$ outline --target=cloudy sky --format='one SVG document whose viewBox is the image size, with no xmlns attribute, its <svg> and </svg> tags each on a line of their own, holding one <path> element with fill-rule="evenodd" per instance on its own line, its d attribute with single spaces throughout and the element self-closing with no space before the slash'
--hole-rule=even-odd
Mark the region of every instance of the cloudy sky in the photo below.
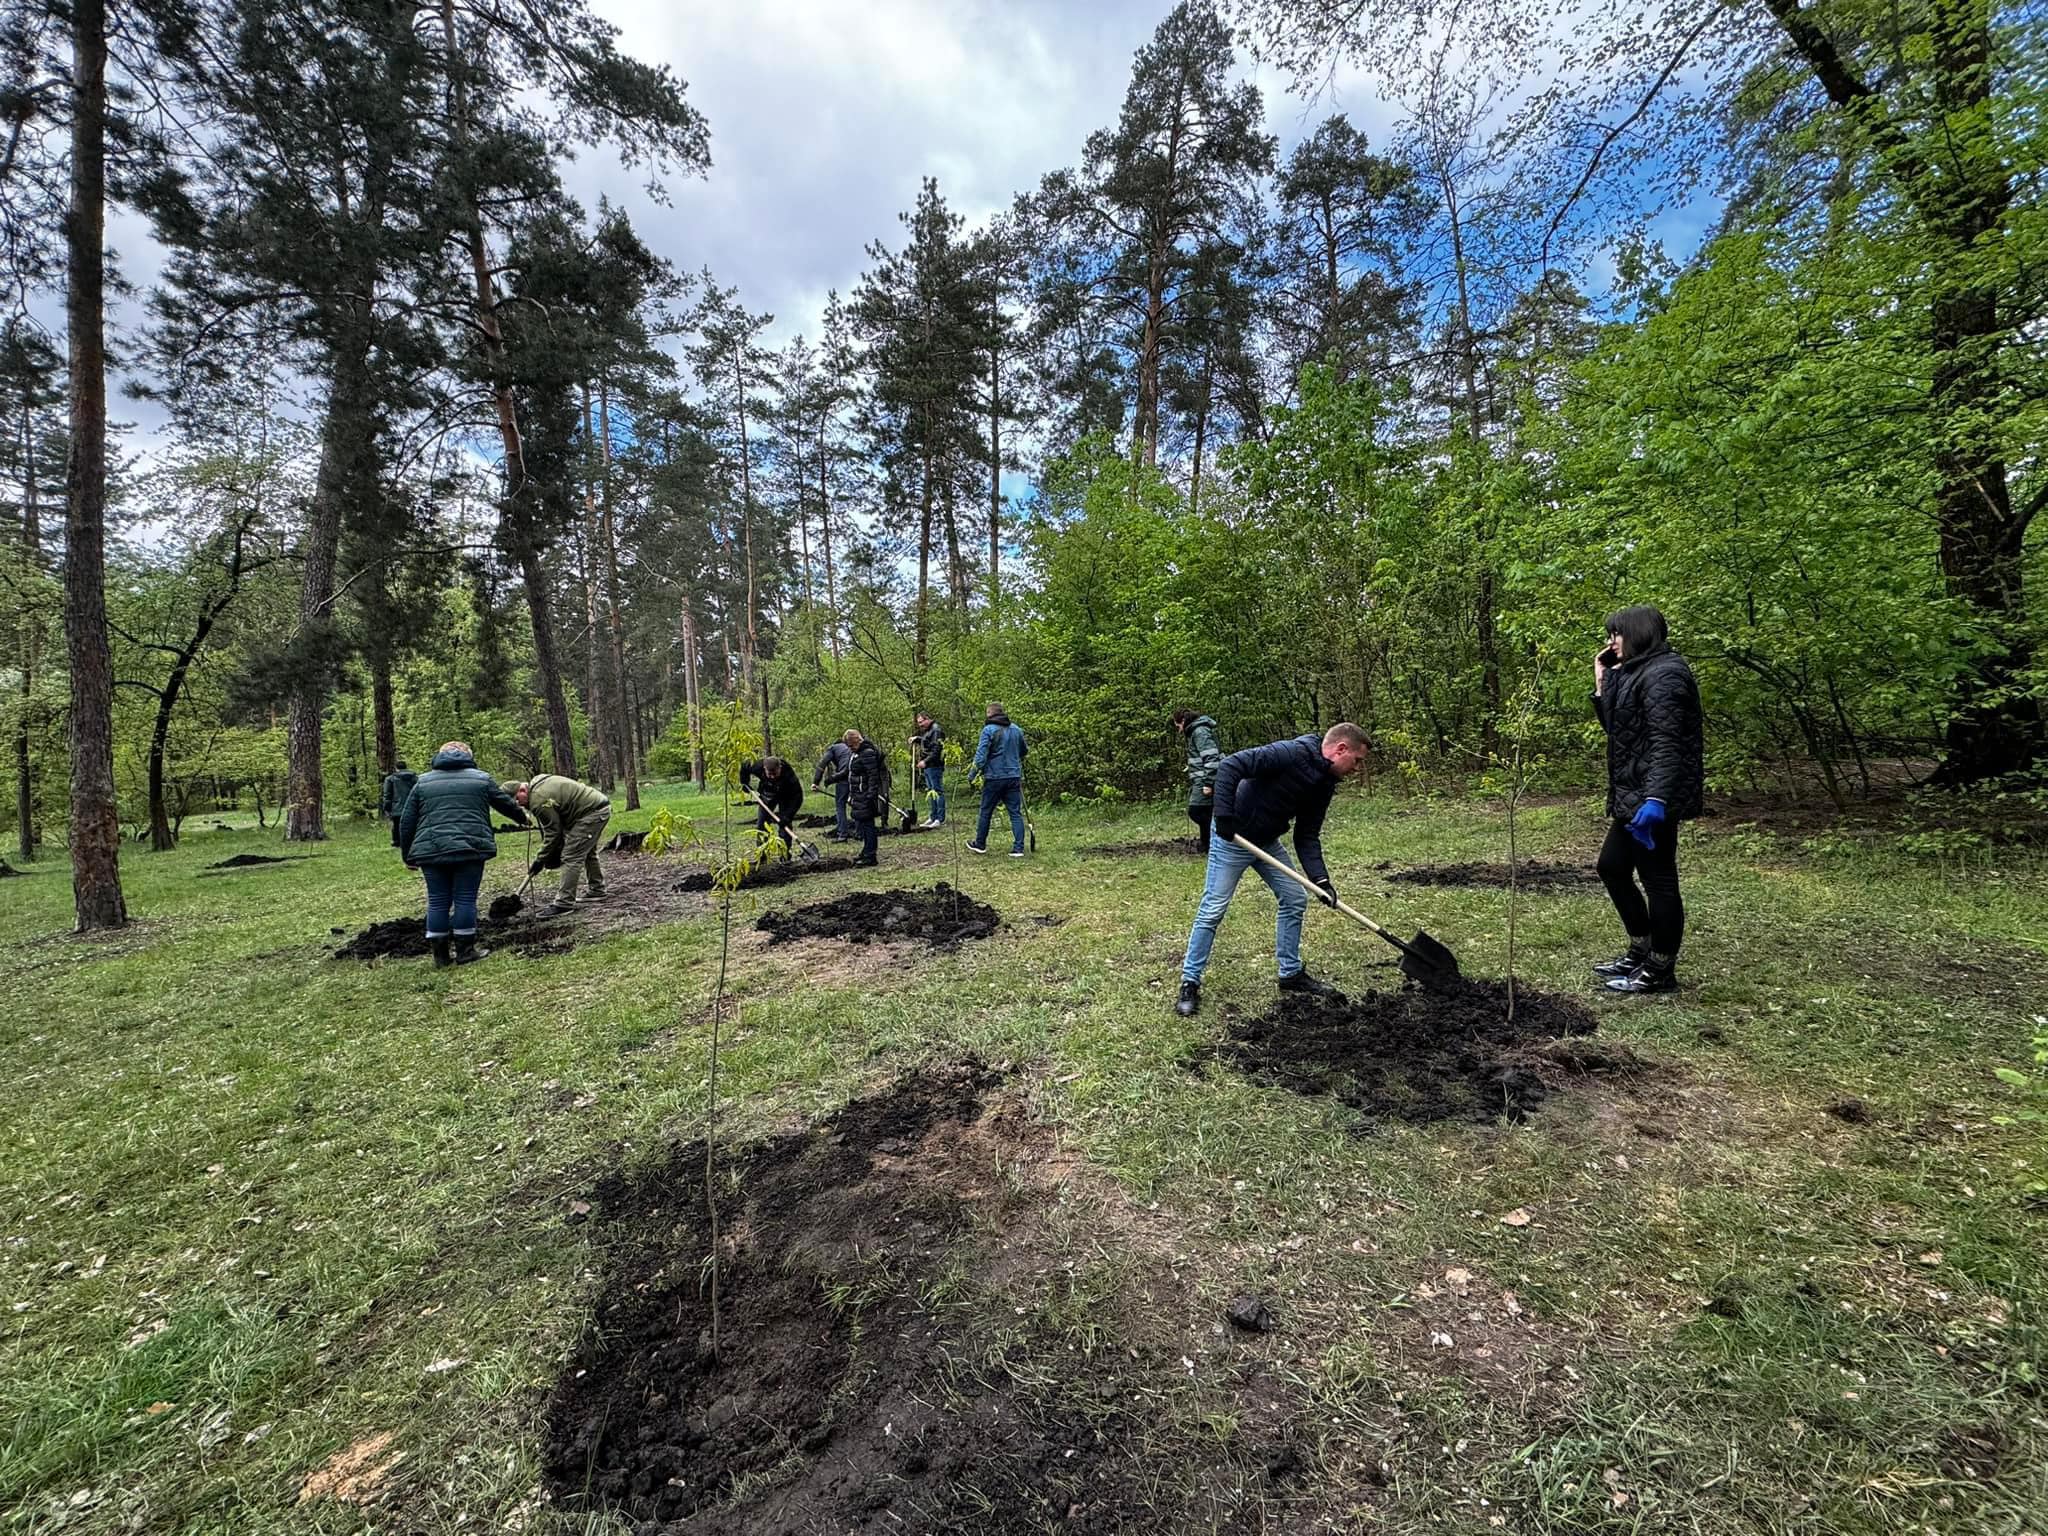
<svg viewBox="0 0 2048 1536">
<path fill-rule="evenodd" d="M 630 208 L 654 247 L 685 271 L 710 266 L 723 284 L 737 284 L 750 308 L 776 314 L 775 339 L 815 329 L 828 289 L 851 290 L 872 240 L 898 241 L 897 213 L 912 206 L 924 175 L 936 176 L 949 202 L 972 222 L 1003 207 L 1047 171 L 1076 163 L 1086 135 L 1117 117 L 1135 52 L 1150 36 L 1171 0 L 643 0 L 594 0 L 594 8 L 621 28 L 621 45 L 640 58 L 668 63 L 688 84 L 690 98 L 710 121 L 714 164 L 707 179 L 674 183 L 669 208 L 651 206 L 639 191 L 639 179 L 588 151 L 568 179 L 588 202 L 601 190 Z M 1278 79 L 1247 70 L 1266 92 L 1269 126 L 1286 147 L 1334 110 L 1344 110 L 1379 143 L 1388 139 L 1386 111 L 1356 88 L 1307 103 L 1286 95 Z"/>
</svg>

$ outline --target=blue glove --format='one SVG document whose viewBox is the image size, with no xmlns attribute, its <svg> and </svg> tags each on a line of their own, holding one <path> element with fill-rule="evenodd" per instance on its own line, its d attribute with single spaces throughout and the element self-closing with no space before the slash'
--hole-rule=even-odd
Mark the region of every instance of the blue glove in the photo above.
<svg viewBox="0 0 2048 1536">
<path fill-rule="evenodd" d="M 1654 831 L 1666 820 L 1666 809 L 1664 803 L 1657 799 L 1647 799 L 1640 806 L 1630 821 L 1628 829 L 1632 837 L 1647 850 L 1653 849 L 1655 845 Z"/>
</svg>

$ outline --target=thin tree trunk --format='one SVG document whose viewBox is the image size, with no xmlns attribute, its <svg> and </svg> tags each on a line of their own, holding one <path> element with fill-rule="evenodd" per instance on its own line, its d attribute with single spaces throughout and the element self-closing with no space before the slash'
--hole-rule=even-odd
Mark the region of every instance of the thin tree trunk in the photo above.
<svg viewBox="0 0 2048 1536">
<path fill-rule="evenodd" d="M 71 178 L 66 219 L 69 443 L 67 456 L 64 615 L 70 673 L 70 834 L 76 926 L 79 932 L 124 927 L 127 918 L 119 871 L 120 826 L 113 771 L 112 664 L 104 592 L 104 542 L 106 398 L 104 331 L 105 138 L 107 37 L 104 0 L 76 0 L 72 7 Z"/>
<path fill-rule="evenodd" d="M 704 786 L 705 756 L 702 745 L 702 724 L 699 670 L 699 648 L 691 595 L 686 588 L 683 595 L 681 622 L 685 667 L 684 690 L 688 726 L 691 742 L 691 780 L 701 792 Z"/>
<path fill-rule="evenodd" d="M 741 451 L 740 460 L 743 496 L 743 542 L 747 579 L 747 609 L 741 660 L 741 684 L 743 696 L 751 696 L 754 670 L 758 656 L 756 568 L 752 535 L 753 530 L 750 456 L 746 386 L 743 368 L 743 342 L 736 339 L 733 351 L 736 399 Z"/>
<path fill-rule="evenodd" d="M 374 722 L 375 764 L 379 781 L 395 771 L 397 756 L 394 703 L 390 656 L 387 648 L 380 645 L 372 648 L 370 660 Z"/>
<path fill-rule="evenodd" d="M 841 658 L 830 511 L 828 432 L 828 417 L 821 412 L 819 431 L 819 451 L 821 514 L 821 537 L 823 549 L 827 595 L 827 625 L 830 647 L 836 667 Z"/>
<path fill-rule="evenodd" d="M 609 793 L 615 786 L 614 767 L 615 755 L 611 748 L 612 731 L 608 711 L 609 689 L 604 667 L 595 568 L 599 515 L 596 475 L 586 473 L 584 488 L 585 520 L 579 547 L 579 579 L 585 606 L 585 704 L 589 732 L 587 754 L 590 778 Z M 589 388 L 581 388 L 583 422 L 586 448 L 594 444 L 594 424 Z"/>
<path fill-rule="evenodd" d="M 627 698 L 623 634 L 620 607 L 620 581 L 611 476 L 608 385 L 601 380 L 599 410 L 603 558 L 605 563 L 612 690 L 616 700 L 615 727 L 626 785 L 627 810 L 640 809 L 637 754 Z"/>
<path fill-rule="evenodd" d="M 16 728 L 16 796 L 18 852 L 24 863 L 35 860 L 38 841 L 36 822 L 37 799 L 32 750 L 32 716 L 35 678 L 39 669 L 41 615 L 27 599 L 42 564 L 36 457 L 37 447 L 33 408 L 25 398 L 22 435 L 24 476 L 20 557 L 24 603 L 20 634 L 22 701 Z"/>
<path fill-rule="evenodd" d="M 966 624 L 970 593 L 959 537 L 953 494 L 950 487 L 944 499 L 943 518 L 948 548 L 949 582 L 956 611 L 963 630 Z"/>
<path fill-rule="evenodd" d="M 1002 513 L 1001 399 L 1000 280 L 998 276 L 992 301 L 991 332 L 989 570 L 989 591 L 990 616 L 993 623 L 1000 624 L 1001 592 L 1000 574 Z"/>
</svg>

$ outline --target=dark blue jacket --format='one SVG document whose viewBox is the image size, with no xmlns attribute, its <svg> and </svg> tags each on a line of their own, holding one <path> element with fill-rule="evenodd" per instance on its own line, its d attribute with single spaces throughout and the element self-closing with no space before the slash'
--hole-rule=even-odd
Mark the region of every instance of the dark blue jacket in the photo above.
<svg viewBox="0 0 2048 1536">
<path fill-rule="evenodd" d="M 1216 770 L 1213 802 L 1216 821 L 1235 818 L 1237 833 L 1262 848 L 1278 839 L 1293 822 L 1295 851 L 1303 872 L 1316 882 L 1329 878 L 1320 844 L 1320 831 L 1339 779 L 1322 754 L 1320 735 L 1310 734 L 1264 746 L 1242 750 L 1224 757 Z"/>
<path fill-rule="evenodd" d="M 983 727 L 973 762 L 973 772 L 989 782 L 1021 779 L 1023 762 L 1028 750 L 1025 735 L 1004 713 L 991 718 Z"/>
</svg>

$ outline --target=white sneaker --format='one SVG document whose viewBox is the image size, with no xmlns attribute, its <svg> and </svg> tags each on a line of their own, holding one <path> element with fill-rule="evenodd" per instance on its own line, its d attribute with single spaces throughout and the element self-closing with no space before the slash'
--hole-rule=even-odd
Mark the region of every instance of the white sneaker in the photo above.
<svg viewBox="0 0 2048 1536">
<path fill-rule="evenodd" d="M 1021 849 L 1013 849 L 1008 856 L 1019 859 L 1025 857 L 1025 851 Z"/>
<path fill-rule="evenodd" d="M 943 825 L 938 820 L 928 819 L 921 823 L 921 829 L 928 830 L 937 828 Z"/>
</svg>

